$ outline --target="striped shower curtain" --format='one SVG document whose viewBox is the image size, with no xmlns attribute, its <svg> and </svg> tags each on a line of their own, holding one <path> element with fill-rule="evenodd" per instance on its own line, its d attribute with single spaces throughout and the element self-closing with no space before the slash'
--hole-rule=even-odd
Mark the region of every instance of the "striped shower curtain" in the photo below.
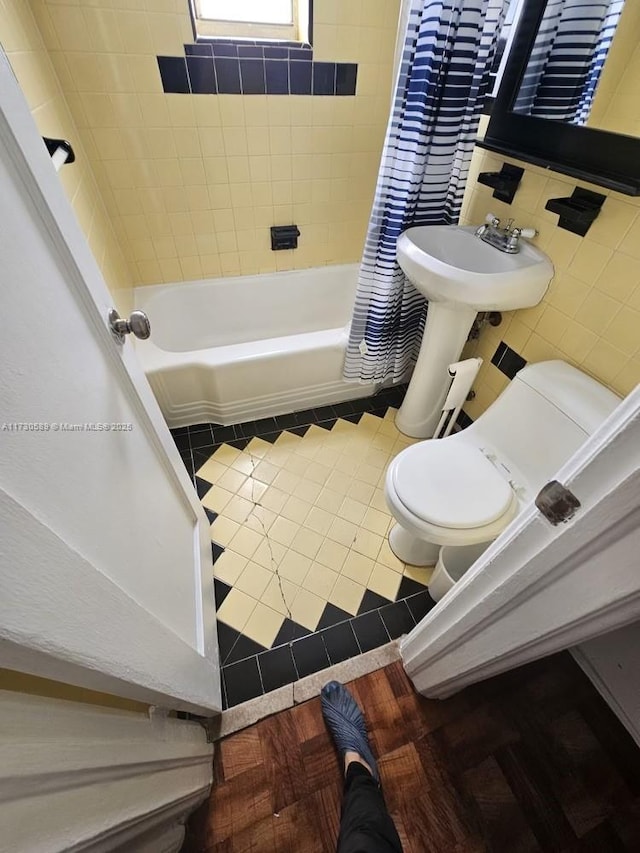
<svg viewBox="0 0 640 853">
<path fill-rule="evenodd" d="M 541 118 L 564 121 L 576 125 L 586 124 L 590 114 L 594 96 L 616 29 L 624 4 L 624 0 L 548 0 L 514 106 L 516 112 Z"/>
<path fill-rule="evenodd" d="M 395 258 L 398 235 L 412 225 L 457 223 L 459 217 L 465 185 L 499 30 L 507 4 L 506 0 L 408 0 L 408 25 L 398 72 L 393 106 L 385 141 L 361 267 L 344 373 L 346 380 L 374 383 L 403 380 L 415 361 L 426 314 L 426 301 L 406 279 Z"/>
</svg>

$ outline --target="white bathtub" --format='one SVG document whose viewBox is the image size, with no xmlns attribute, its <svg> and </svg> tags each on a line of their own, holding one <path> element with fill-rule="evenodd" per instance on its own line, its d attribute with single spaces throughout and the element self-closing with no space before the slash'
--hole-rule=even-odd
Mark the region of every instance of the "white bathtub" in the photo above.
<svg viewBox="0 0 640 853">
<path fill-rule="evenodd" d="M 269 274 L 140 287 L 135 290 L 135 306 L 147 312 L 151 323 L 151 339 L 136 342 L 139 357 L 170 428 L 210 421 L 226 425 L 361 397 L 374 392 L 374 386 L 343 382 L 342 372 L 357 281 L 357 265 L 343 265 Z"/>
</svg>

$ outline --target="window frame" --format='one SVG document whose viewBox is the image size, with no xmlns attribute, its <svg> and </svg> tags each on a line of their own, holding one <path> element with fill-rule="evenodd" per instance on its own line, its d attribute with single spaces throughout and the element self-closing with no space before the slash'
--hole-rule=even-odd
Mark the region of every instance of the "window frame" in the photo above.
<svg viewBox="0 0 640 853">
<path fill-rule="evenodd" d="M 207 20 L 199 16 L 197 6 L 199 0 L 188 0 L 195 43 L 220 41 L 253 44 L 259 43 L 279 45 L 280 44 L 299 47 L 304 46 L 310 47 L 312 43 L 313 11 L 313 0 L 293 0 L 294 14 L 294 24 L 281 25 L 238 22 L 208 21 L 212 26 L 207 26 Z M 301 38 L 297 36 L 306 31 L 307 37 Z"/>
</svg>

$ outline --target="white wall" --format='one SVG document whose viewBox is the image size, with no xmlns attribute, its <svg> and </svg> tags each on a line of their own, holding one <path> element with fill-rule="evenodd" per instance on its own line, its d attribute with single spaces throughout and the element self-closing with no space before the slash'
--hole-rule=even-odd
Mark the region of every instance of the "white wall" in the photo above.
<svg viewBox="0 0 640 853">
<path fill-rule="evenodd" d="M 640 621 L 588 641 L 572 650 L 574 656 L 602 695 L 640 746 Z"/>
</svg>

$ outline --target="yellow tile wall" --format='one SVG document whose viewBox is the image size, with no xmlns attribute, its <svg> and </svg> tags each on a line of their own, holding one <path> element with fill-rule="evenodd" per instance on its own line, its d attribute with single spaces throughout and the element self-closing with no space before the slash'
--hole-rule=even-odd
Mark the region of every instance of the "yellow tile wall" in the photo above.
<svg viewBox="0 0 640 853">
<path fill-rule="evenodd" d="M 77 162 L 63 168 L 59 174 L 83 231 L 119 308 L 126 311 L 130 301 L 132 274 L 122 252 L 92 172 L 91 166 L 33 14 L 26 0 L 0 0 L 0 42 L 10 61 L 40 131 L 43 135 L 70 139 L 77 157 Z"/>
<path fill-rule="evenodd" d="M 314 59 L 359 63 L 356 97 L 192 95 L 163 93 L 155 55 L 183 55 L 183 44 L 193 42 L 187 0 L 32 0 L 32 6 L 125 256 L 134 269 L 135 284 L 190 280 L 203 277 L 254 273 L 358 261 L 361 255 L 388 116 L 399 0 L 317 0 L 314 4 Z M 302 233 L 297 251 L 270 251 L 270 225 L 297 223 Z"/>
<path fill-rule="evenodd" d="M 480 224 L 490 211 L 504 221 L 513 217 L 517 225 L 535 228 L 540 232 L 533 242 L 549 255 L 555 267 L 555 275 L 542 302 L 536 307 L 503 314 L 503 323 L 497 328 L 484 328 L 478 343 L 467 344 L 465 354 L 481 356 L 485 360 L 475 385 L 476 398 L 464 408 L 475 419 L 490 405 L 509 381 L 490 361 L 501 339 L 529 361 L 561 358 L 579 367 L 618 393 L 627 395 L 640 381 L 640 198 L 628 196 L 476 148 L 463 204 L 462 220 L 463 224 Z M 558 216 L 544 209 L 547 199 L 569 196 L 576 185 L 607 195 L 599 216 L 584 238 L 557 227 Z M 497 171 L 504 161 L 525 168 L 525 174 L 512 204 L 508 205 L 493 198 L 491 189 L 476 182 L 480 171 Z"/>
</svg>

